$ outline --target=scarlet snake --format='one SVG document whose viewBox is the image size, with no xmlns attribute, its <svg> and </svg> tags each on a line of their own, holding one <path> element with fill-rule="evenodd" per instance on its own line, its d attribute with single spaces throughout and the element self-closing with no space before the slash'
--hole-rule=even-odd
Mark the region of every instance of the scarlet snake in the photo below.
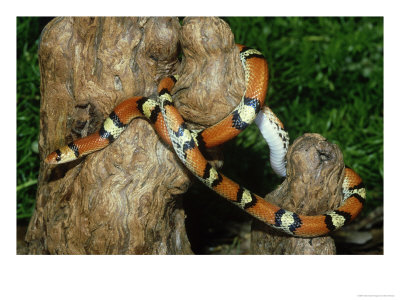
<svg viewBox="0 0 400 300">
<path fill-rule="evenodd" d="M 266 61 L 259 51 L 238 45 L 241 60 L 245 71 L 246 89 L 239 105 L 225 118 L 213 126 L 198 132 L 189 130 L 180 114 L 173 105 L 173 101 L 170 93 L 177 78 L 173 76 L 164 79 L 160 82 L 157 100 L 145 97 L 135 97 L 127 99 L 118 105 L 104 122 L 100 130 L 92 135 L 79 139 L 51 153 L 46 159 L 46 163 L 65 163 L 103 148 L 116 139 L 133 119 L 139 117 L 145 117 L 151 122 L 160 136 L 167 144 L 172 145 L 178 156 L 186 167 L 201 181 L 211 189 L 240 207 L 253 216 L 271 226 L 290 235 L 308 237 L 318 236 L 326 234 L 341 227 L 354 219 L 362 209 L 366 193 L 361 178 L 350 168 L 345 168 L 345 177 L 342 187 L 344 200 L 339 208 L 318 216 L 303 216 L 286 210 L 266 201 L 228 178 L 210 165 L 203 155 L 203 149 L 219 145 L 236 136 L 255 120 L 270 147 L 271 153 L 271 164 L 274 170 L 281 176 L 285 176 L 285 156 L 288 144 L 288 137 L 282 124 L 269 108 L 263 107 L 266 94 L 268 79 L 268 70 Z"/>
</svg>

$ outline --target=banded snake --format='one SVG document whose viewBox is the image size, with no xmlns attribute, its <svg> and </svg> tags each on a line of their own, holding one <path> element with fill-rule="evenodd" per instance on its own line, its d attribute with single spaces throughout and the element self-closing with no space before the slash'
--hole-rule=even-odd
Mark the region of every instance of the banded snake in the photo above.
<svg viewBox="0 0 400 300">
<path fill-rule="evenodd" d="M 148 119 L 164 142 L 172 146 L 183 164 L 202 182 L 217 193 L 238 206 L 251 215 L 274 228 L 293 236 L 311 237 L 324 235 L 340 228 L 354 219 L 361 211 L 365 201 L 366 193 L 362 180 L 352 169 L 346 167 L 344 180 L 342 186 L 343 198 L 342 205 L 338 208 L 320 215 L 310 216 L 301 215 L 291 212 L 269 202 L 233 181 L 214 168 L 204 157 L 204 149 L 214 147 L 222 144 L 236 136 L 255 120 L 263 136 L 270 148 L 270 156 L 271 166 L 277 175 L 286 177 L 286 164 L 285 157 L 289 143 L 289 137 L 281 122 L 269 108 L 264 105 L 268 82 L 268 70 L 267 63 L 261 52 L 238 44 L 241 62 L 245 72 L 246 89 L 238 106 L 226 117 L 216 124 L 201 131 L 190 131 L 182 117 L 174 106 L 171 91 L 178 77 L 172 76 L 164 78 L 160 83 L 158 89 L 158 100 L 140 96 L 130 98 L 117 105 L 104 122 L 99 131 L 89 136 L 78 139 L 48 155 L 44 162 L 51 164 L 58 164 L 68 162 L 83 156 L 102 149 L 118 138 L 132 120 L 139 117 L 144 117 Z"/>
</svg>

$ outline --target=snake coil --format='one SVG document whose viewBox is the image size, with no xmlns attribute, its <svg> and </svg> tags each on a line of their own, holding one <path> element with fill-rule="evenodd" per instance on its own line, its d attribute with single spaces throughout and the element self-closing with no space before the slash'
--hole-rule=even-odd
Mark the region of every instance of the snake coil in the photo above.
<svg viewBox="0 0 400 300">
<path fill-rule="evenodd" d="M 190 131 L 178 111 L 173 105 L 171 91 L 178 77 L 174 76 L 167 77 L 162 80 L 158 88 L 158 100 L 145 97 L 135 97 L 127 99 L 116 106 L 102 125 L 99 131 L 89 136 L 76 140 L 65 146 L 51 153 L 44 161 L 50 164 L 59 164 L 74 160 L 80 157 L 102 149 L 118 138 L 132 120 L 138 117 L 145 117 L 151 122 L 159 135 L 165 142 L 173 147 L 177 155 L 186 167 L 202 182 L 217 193 L 238 206 L 256 218 L 278 230 L 294 236 L 311 237 L 324 235 L 339 228 L 353 220 L 361 211 L 365 201 L 366 193 L 362 180 L 352 169 L 345 167 L 345 178 L 342 185 L 343 199 L 341 207 L 321 215 L 311 216 L 300 215 L 279 207 L 269 202 L 233 181 L 211 166 L 209 162 L 203 157 L 204 149 L 217 146 L 235 137 L 255 120 L 263 136 L 270 148 L 270 156 L 271 166 L 277 175 L 282 177 L 286 176 L 286 166 L 285 157 L 289 143 L 289 137 L 281 122 L 268 107 L 264 106 L 268 82 L 268 69 L 266 61 L 262 54 L 257 50 L 238 45 L 241 60 L 245 73 L 246 89 L 238 106 L 225 118 L 213 126 L 200 131 Z"/>
</svg>

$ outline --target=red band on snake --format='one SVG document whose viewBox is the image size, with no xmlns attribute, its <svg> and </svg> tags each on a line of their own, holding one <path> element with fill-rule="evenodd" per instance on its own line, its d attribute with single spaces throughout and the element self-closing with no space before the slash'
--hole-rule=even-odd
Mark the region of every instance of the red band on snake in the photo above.
<svg viewBox="0 0 400 300">
<path fill-rule="evenodd" d="M 303 216 L 286 210 L 266 201 L 228 178 L 210 165 L 203 155 L 203 149 L 219 145 L 236 136 L 257 118 L 256 122 L 270 146 L 272 167 L 281 177 L 286 175 L 284 158 L 288 145 L 288 135 L 284 130 L 282 124 L 269 108 L 263 107 L 267 89 L 268 77 L 268 70 L 266 61 L 259 51 L 239 45 L 240 57 L 245 73 L 246 89 L 239 105 L 223 120 L 211 127 L 199 132 L 189 131 L 183 119 L 172 103 L 171 91 L 177 79 L 176 75 L 161 80 L 158 90 L 159 96 L 156 100 L 144 97 L 134 97 L 126 100 L 118 105 L 104 122 L 100 130 L 92 135 L 77 140 L 51 153 L 46 159 L 46 163 L 63 163 L 102 149 L 117 138 L 134 118 L 145 117 L 151 122 L 159 135 L 167 144 L 172 145 L 177 155 L 185 165 L 197 178 L 214 191 L 235 204 L 256 218 L 279 230 L 295 236 L 310 237 L 324 235 L 341 227 L 354 219 L 360 212 L 364 204 L 366 192 L 361 179 L 353 170 L 346 168 L 344 181 L 342 186 L 343 194 L 343 204 L 338 208 L 322 215 L 312 216 Z M 262 107 L 262 111 L 257 115 Z"/>
</svg>

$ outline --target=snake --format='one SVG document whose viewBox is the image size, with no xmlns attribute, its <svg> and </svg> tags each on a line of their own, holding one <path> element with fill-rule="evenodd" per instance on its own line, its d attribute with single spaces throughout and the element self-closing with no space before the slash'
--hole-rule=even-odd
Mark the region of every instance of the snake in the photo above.
<svg viewBox="0 0 400 300">
<path fill-rule="evenodd" d="M 268 67 L 266 59 L 260 51 L 237 44 L 241 62 L 245 75 L 245 90 L 239 103 L 226 117 L 214 125 L 202 130 L 190 130 L 183 118 L 173 104 L 173 100 L 171 92 L 180 76 L 174 75 L 163 78 L 158 87 L 156 100 L 150 97 L 136 96 L 125 100 L 116 106 L 102 124 L 100 130 L 90 135 L 76 140 L 52 152 L 44 159 L 47 164 L 59 164 L 68 162 L 102 149 L 107 146 L 119 137 L 133 119 L 140 117 L 147 119 L 152 125 L 160 137 L 167 145 L 172 146 L 175 152 L 186 168 L 205 185 L 221 196 L 262 222 L 279 231 L 292 236 L 308 238 L 327 235 L 354 220 L 360 213 L 365 203 L 366 191 L 362 178 L 353 170 L 345 165 L 342 187 L 342 201 L 339 207 L 319 215 L 302 215 L 282 208 L 266 200 L 233 181 L 211 165 L 205 156 L 205 149 L 220 145 L 235 137 L 254 121 L 270 149 L 270 159 L 271 167 L 278 176 L 286 177 L 286 155 L 289 144 L 289 137 L 282 123 L 269 107 L 264 105 L 268 83 Z"/>
</svg>

